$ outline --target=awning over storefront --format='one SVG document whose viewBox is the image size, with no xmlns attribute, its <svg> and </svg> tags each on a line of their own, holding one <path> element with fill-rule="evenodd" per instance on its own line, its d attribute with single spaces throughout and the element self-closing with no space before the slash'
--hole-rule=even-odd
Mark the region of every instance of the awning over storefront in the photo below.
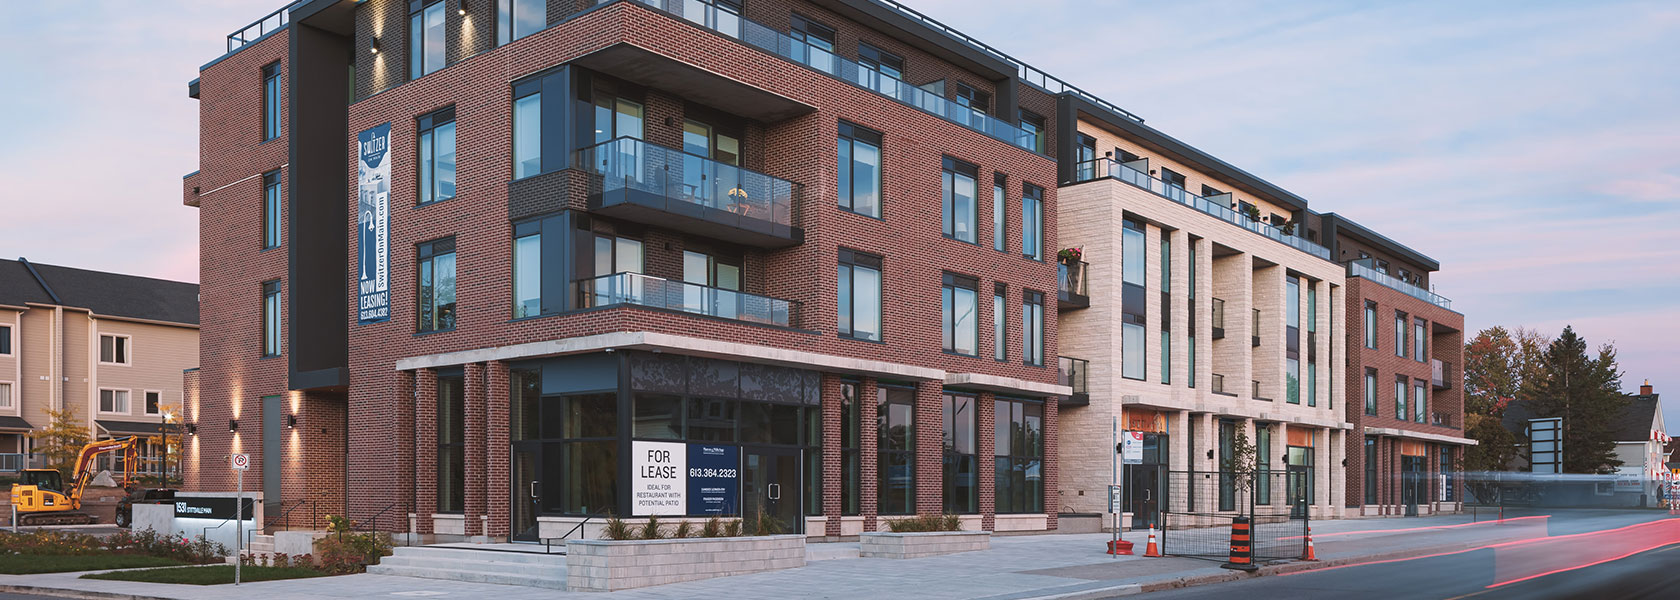
<svg viewBox="0 0 1680 600">
<path fill-rule="evenodd" d="M 0 416 L 0 431 L 28 431 L 34 429 L 30 424 L 20 417 L 12 416 Z"/>
<path fill-rule="evenodd" d="M 102 421 L 95 422 L 104 431 L 113 436 L 132 435 L 160 435 L 166 432 L 162 423 L 148 422 Z"/>
<path fill-rule="evenodd" d="M 1370 435 L 1387 436 L 1449 444 L 1469 446 L 1480 445 L 1477 440 L 1444 435 L 1389 428 L 1364 427 L 1364 435 Z"/>
</svg>

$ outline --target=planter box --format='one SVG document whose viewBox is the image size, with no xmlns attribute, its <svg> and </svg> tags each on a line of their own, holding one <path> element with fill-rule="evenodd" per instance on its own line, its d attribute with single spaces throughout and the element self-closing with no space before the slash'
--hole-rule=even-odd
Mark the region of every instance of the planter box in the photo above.
<svg viewBox="0 0 1680 600">
<path fill-rule="evenodd" d="M 726 538 L 699 538 L 652 540 L 570 540 L 566 546 L 567 588 L 571 591 L 613 591 L 703 579 L 800 567 L 806 565 L 806 538 L 803 534 Z"/>
<path fill-rule="evenodd" d="M 860 534 L 860 556 L 866 558 L 886 558 L 899 559 L 916 558 L 989 549 L 990 531 L 956 531 L 952 532 L 925 532 L 911 533 L 867 532 Z"/>
</svg>

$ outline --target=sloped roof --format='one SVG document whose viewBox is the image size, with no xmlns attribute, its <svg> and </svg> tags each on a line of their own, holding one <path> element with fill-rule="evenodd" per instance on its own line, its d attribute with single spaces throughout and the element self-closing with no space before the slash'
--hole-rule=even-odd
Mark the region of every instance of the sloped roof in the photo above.
<svg viewBox="0 0 1680 600">
<path fill-rule="evenodd" d="M 25 259 L 13 260 L 0 259 L 0 304 L 22 305 L 27 302 L 54 304 L 90 310 L 97 315 L 196 325 L 199 321 L 199 285 L 151 278 L 29 262 Z"/>
<path fill-rule="evenodd" d="M 1629 442 L 1650 440 L 1658 406 L 1659 394 L 1625 395 L 1629 402 L 1622 412 L 1611 422 L 1611 431 L 1616 441 Z"/>
</svg>

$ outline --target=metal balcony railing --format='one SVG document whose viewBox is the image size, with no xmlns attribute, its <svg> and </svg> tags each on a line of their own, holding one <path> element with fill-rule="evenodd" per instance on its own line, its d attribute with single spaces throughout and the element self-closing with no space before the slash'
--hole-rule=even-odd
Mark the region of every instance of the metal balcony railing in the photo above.
<svg viewBox="0 0 1680 600">
<path fill-rule="evenodd" d="M 574 297 L 577 309 L 621 305 L 633 305 L 680 311 L 733 320 L 786 327 L 798 327 L 800 302 L 775 298 L 703 285 L 669 280 L 636 273 L 625 272 L 576 281 Z"/>
<path fill-rule="evenodd" d="M 1212 336 L 1213 339 L 1222 339 L 1225 337 L 1224 310 L 1225 300 L 1218 298 L 1212 298 L 1211 318 Z"/>
<path fill-rule="evenodd" d="M 1454 416 L 1450 413 L 1440 412 L 1431 412 L 1430 423 L 1435 426 L 1454 428 L 1460 427 L 1455 422 Z"/>
<path fill-rule="evenodd" d="M 1261 311 L 1258 309 L 1252 309 L 1251 330 L 1251 347 L 1259 347 L 1261 342 L 1260 327 Z"/>
<path fill-rule="evenodd" d="M 0 453 L 0 472 L 18 472 L 24 470 L 26 465 L 26 455 L 21 453 Z"/>
<path fill-rule="evenodd" d="M 231 53 L 265 36 L 286 26 L 289 22 L 289 12 L 294 3 L 288 3 L 287 5 L 273 12 L 237 31 L 226 36 L 226 52 Z"/>
<path fill-rule="evenodd" d="M 1083 261 L 1058 262 L 1058 290 L 1065 301 L 1071 295 L 1085 297 L 1089 295 L 1087 278 L 1089 264 Z"/>
<path fill-rule="evenodd" d="M 1347 274 L 1351 277 L 1360 277 L 1378 283 L 1445 309 L 1451 310 L 1451 300 L 1400 279 L 1381 272 L 1371 266 L 1371 258 L 1355 260 L 1347 263 Z"/>
<path fill-rule="evenodd" d="M 1105 157 L 1076 164 L 1076 183 L 1095 179 L 1110 178 L 1124 182 L 1187 206 L 1263 236 L 1325 260 L 1332 260 L 1327 248 L 1240 213 L 1223 203 L 1206 198 L 1137 170 L 1109 157 Z"/>
<path fill-rule="evenodd" d="M 792 182 L 707 158 L 652 144 L 636 138 L 621 137 L 577 151 L 579 167 L 602 176 L 603 193 L 629 189 L 649 193 L 669 199 L 730 212 L 741 217 L 786 226 L 793 225 L 803 186 Z"/>
<path fill-rule="evenodd" d="M 718 6 L 707 0 L 598 0 L 599 5 L 619 1 L 631 1 L 671 14 L 695 24 L 836 78 L 865 88 L 894 100 L 1027 150 L 1044 154 L 1040 136 L 1026 131 L 1017 125 L 956 102 L 792 37 L 777 30 L 744 18 L 732 9 Z"/>
<path fill-rule="evenodd" d="M 1072 387 L 1073 394 L 1078 395 L 1088 394 L 1087 379 L 1089 364 L 1088 360 L 1063 356 L 1058 358 L 1058 371 L 1060 384 Z"/>
<path fill-rule="evenodd" d="M 1224 376 L 1218 373 L 1214 373 L 1211 375 L 1212 379 L 1212 392 L 1218 394 L 1226 394 L 1224 383 Z"/>
<path fill-rule="evenodd" d="M 1436 359 L 1431 359 L 1432 385 L 1435 389 L 1449 389 L 1452 387 L 1451 382 L 1451 377 L 1452 363 Z"/>
</svg>

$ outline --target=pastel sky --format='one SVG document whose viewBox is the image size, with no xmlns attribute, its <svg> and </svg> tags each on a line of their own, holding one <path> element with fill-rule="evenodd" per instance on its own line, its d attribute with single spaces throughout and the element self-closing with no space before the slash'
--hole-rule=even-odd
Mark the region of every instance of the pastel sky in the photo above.
<svg viewBox="0 0 1680 600">
<path fill-rule="evenodd" d="M 1645 378 L 1670 395 L 1666 420 L 1680 426 L 1680 209 L 1680 3 L 1656 1 L 1338 1 L 1120 2 L 1093 0 L 906 0 L 914 8 L 1140 115 L 1151 125 L 1305 197 L 1315 210 L 1343 214 L 1441 261 L 1433 284 L 1466 316 L 1469 333 L 1494 324 L 1533 326 L 1552 336 L 1570 323 L 1591 343 L 1615 342 L 1630 392 Z M 8 123 L 0 151 L 0 256 L 190 281 L 198 277 L 196 211 L 181 204 L 181 176 L 197 169 L 197 104 L 184 95 L 199 66 L 222 53 L 225 35 L 279 7 L 281 0 L 148 1 L 144 10 L 125 0 L 17 3 L 0 22 L 0 77 L 11 91 L 0 98 Z"/>
</svg>

